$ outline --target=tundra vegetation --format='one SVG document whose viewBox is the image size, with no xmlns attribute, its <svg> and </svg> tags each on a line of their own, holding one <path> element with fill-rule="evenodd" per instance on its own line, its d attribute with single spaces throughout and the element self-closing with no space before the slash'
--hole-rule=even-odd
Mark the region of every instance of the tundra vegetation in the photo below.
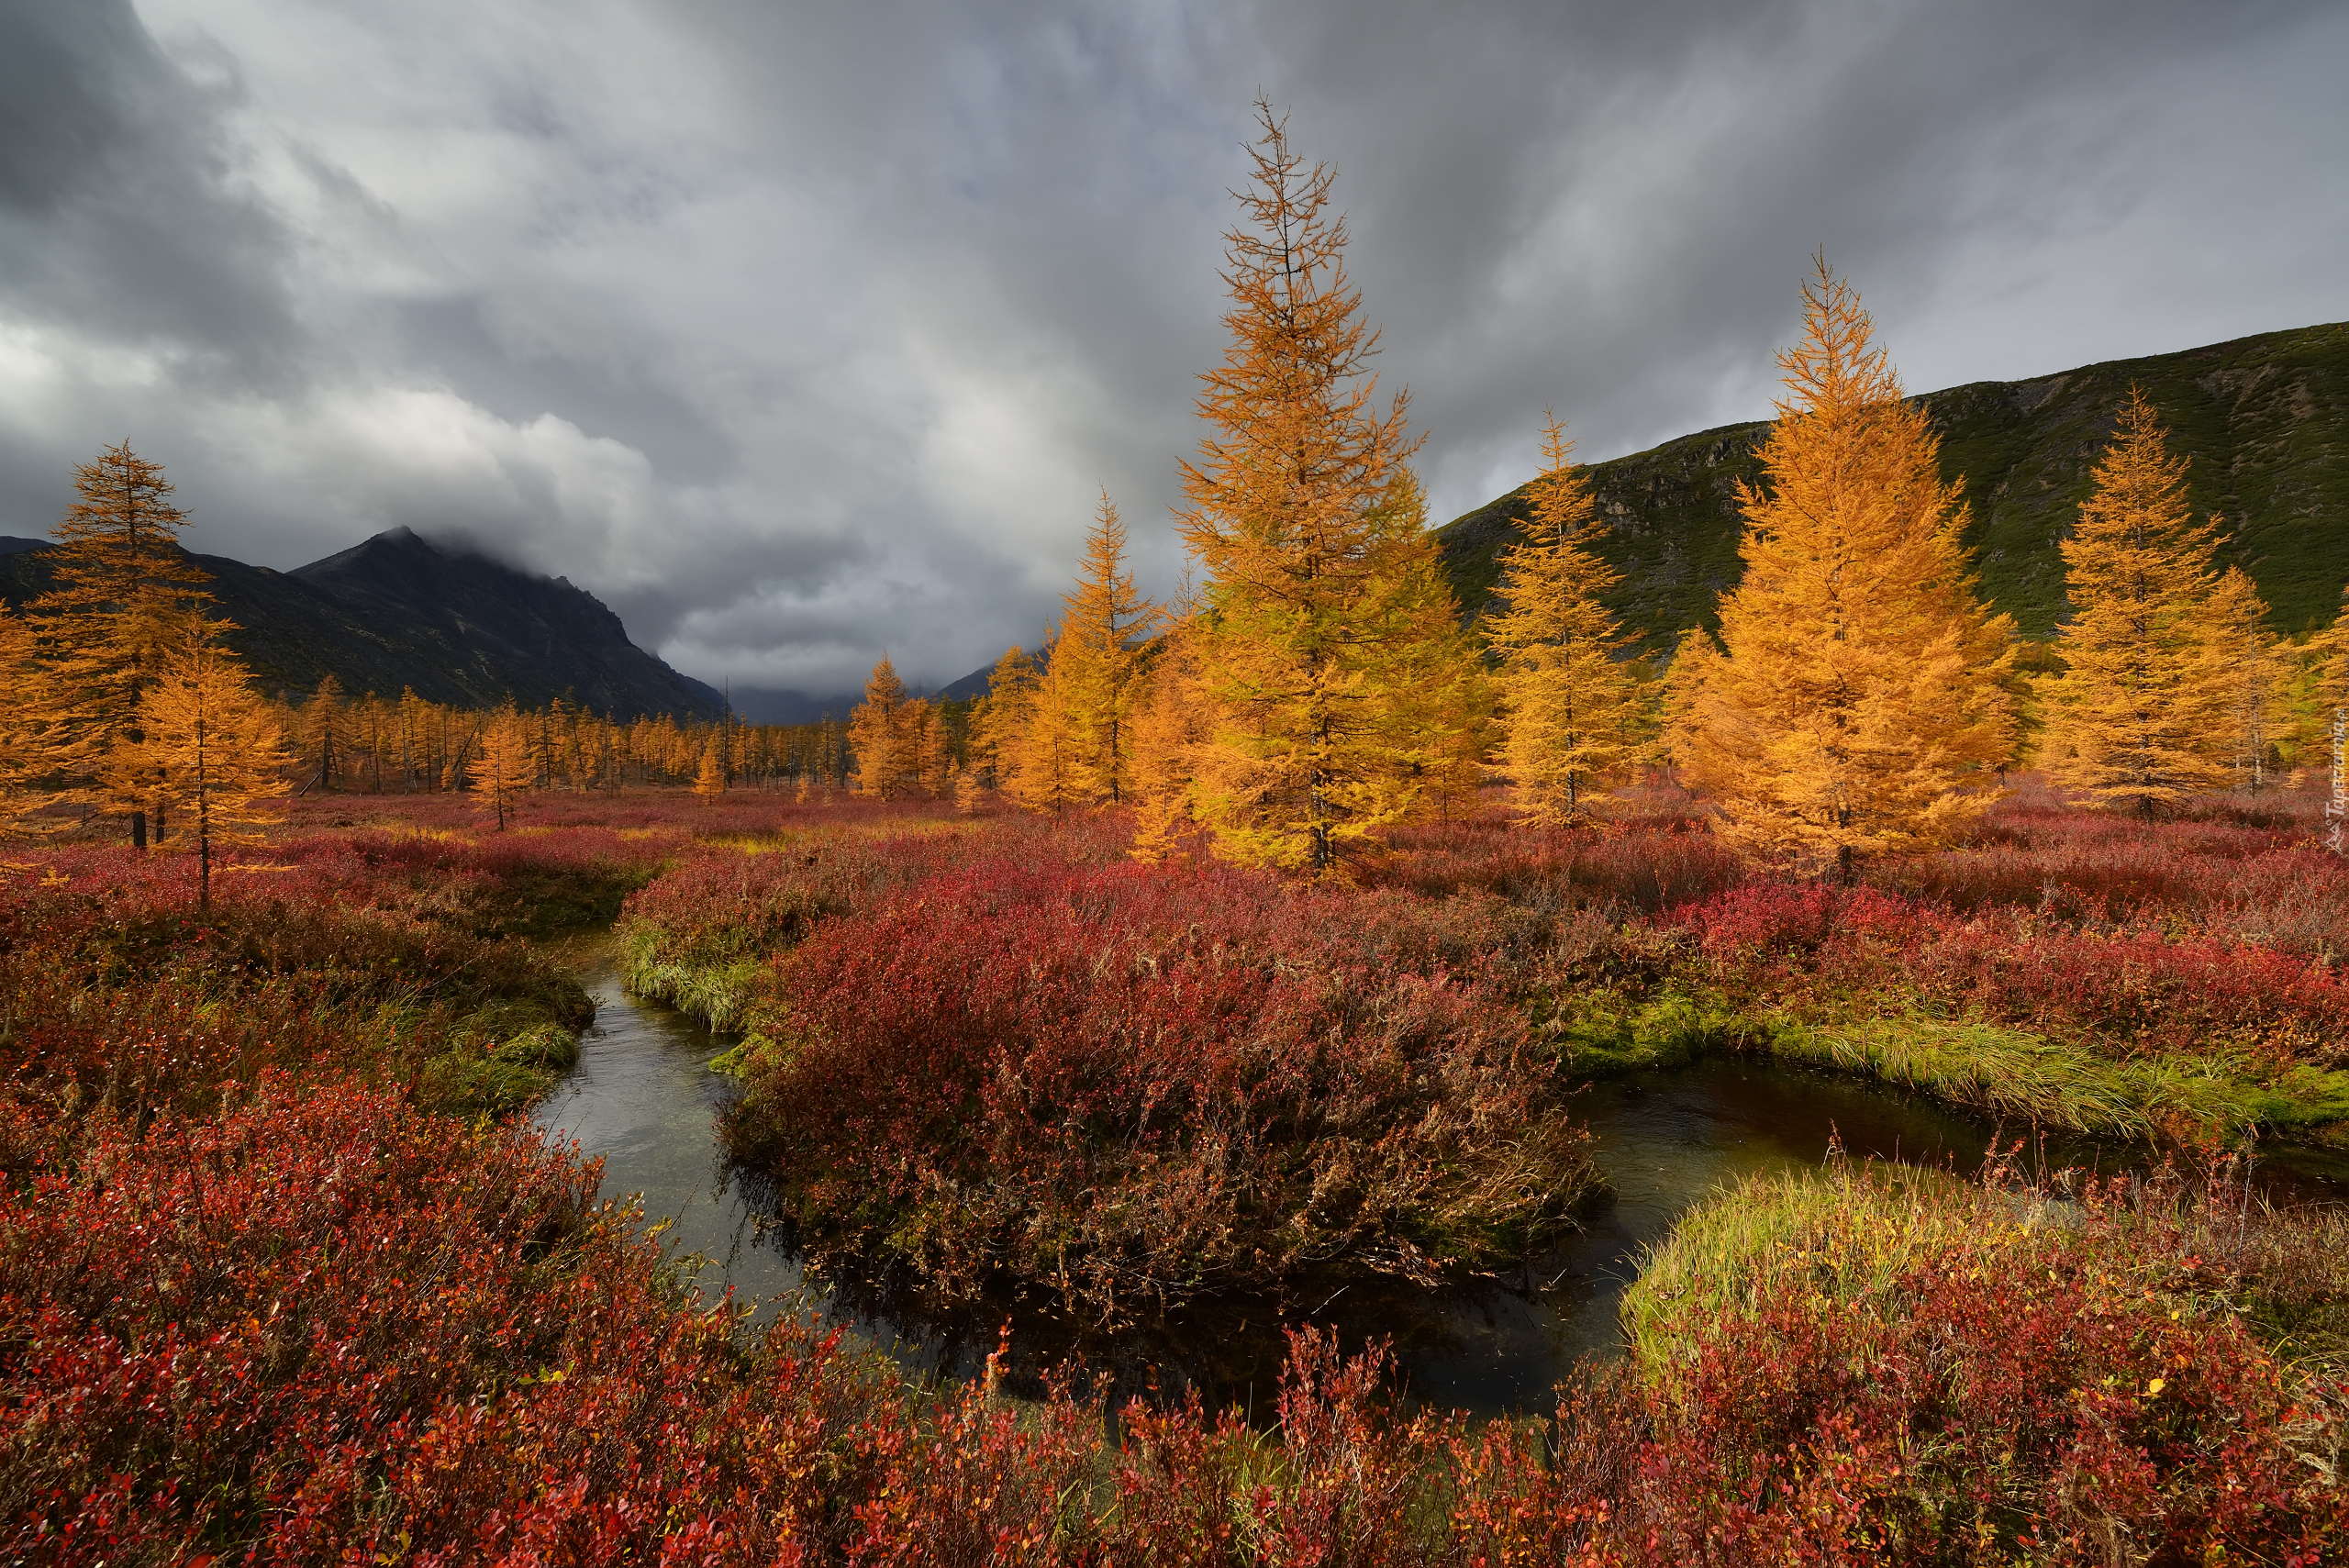
<svg viewBox="0 0 2349 1568">
<path fill-rule="evenodd" d="M 1055 639 L 1007 655 L 974 705 L 911 695 L 885 659 L 844 721 L 790 731 L 512 709 L 469 715 L 322 689 L 296 710 L 249 689 L 175 552 L 169 484 L 125 446 L 83 469 L 54 595 L 1 617 L 0 1134 L 0 1496 L 12 1557 L 41 1562 L 1598 1563 L 2325 1562 L 2349 1544 L 2349 1245 L 2337 1210 L 2268 1206 L 2243 1173 L 2262 1146 L 2349 1144 L 2349 862 L 2324 840 L 2325 728 L 2344 700 L 2349 628 L 2274 638 L 2247 580 L 2218 572 L 2150 403 L 2131 400 L 2067 555 L 2074 612 L 2052 658 L 2025 668 L 1963 550 L 1964 509 L 1853 292 L 1820 262 L 1746 520 L 1743 578 L 1661 674 L 1624 657 L 1585 486 L 1558 423 L 1491 615 L 1464 627 L 1431 539 L 1401 398 L 1377 399 L 1328 170 L 1305 165 L 1269 111 L 1229 258 L 1230 350 L 1205 380 L 1181 525 L 1198 587 L 1167 606 L 1135 591 L 1115 503 L 1103 496 Z M 1103 1324 L 1241 1294 L 1300 1319 L 1268 1413 L 1085 1388 L 921 1382 L 812 1317 L 753 1330 L 739 1305 L 697 1296 L 596 1169 L 515 1115 L 572 1064 L 589 1010 L 561 940 L 612 928 L 629 985 L 734 1035 L 724 1144 L 763 1172 L 817 1259 L 890 1260 L 947 1296 L 1012 1283 Z M 1492 1423 L 1411 1405 L 1375 1345 L 1341 1345 L 1304 1305 L 1365 1275 L 1431 1285 L 1538 1254 L 1602 1187 L 1572 1093 L 1597 1075 L 1745 1051 L 1891 1082 L 2002 1120 L 2141 1142 L 2151 1174 L 1943 1173 L 1842 1162 L 1715 1193 L 1658 1248 L 1623 1304 L 1624 1351 Z"/>
</svg>

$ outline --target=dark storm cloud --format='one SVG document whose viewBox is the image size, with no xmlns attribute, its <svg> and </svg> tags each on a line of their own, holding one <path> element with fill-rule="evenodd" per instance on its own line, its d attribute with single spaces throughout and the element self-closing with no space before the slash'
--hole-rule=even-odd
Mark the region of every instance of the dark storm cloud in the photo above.
<svg viewBox="0 0 2349 1568">
<path fill-rule="evenodd" d="M 174 353 L 195 352 L 250 374 L 292 341 L 291 323 L 278 272 L 288 239 L 268 207 L 232 190 L 232 162 L 216 125 L 226 85 L 206 91 L 161 56 L 126 0 L 90 0 L 67 6 L 34 0 L 0 2 L 0 295 L 12 318 L 64 321 L 116 344 L 154 344 Z"/>
<path fill-rule="evenodd" d="M 1766 410 L 1802 268 L 1816 246 L 1863 288 L 1911 386 L 2034 373 L 2349 314 L 2337 83 L 2349 20 L 2330 5 L 1419 4 L 751 4 L 347 5 L 262 0 L 0 4 L 0 532 L 40 532 L 75 461 L 127 430 L 173 469 L 206 547 L 286 566 L 402 523 L 586 584 L 691 673 L 743 685 L 843 692 L 885 646 L 915 681 L 941 683 L 1040 633 L 1102 484 L 1124 506 L 1148 580 L 1172 585 L 1174 462 L 1196 443 L 1195 376 L 1221 352 L 1218 266 L 1257 89 L 1286 111 L 1299 150 L 1335 163 L 1386 385 L 1409 388 L 1439 517 L 1524 478 L 1542 406 L 1553 404 L 1592 459 Z"/>
</svg>

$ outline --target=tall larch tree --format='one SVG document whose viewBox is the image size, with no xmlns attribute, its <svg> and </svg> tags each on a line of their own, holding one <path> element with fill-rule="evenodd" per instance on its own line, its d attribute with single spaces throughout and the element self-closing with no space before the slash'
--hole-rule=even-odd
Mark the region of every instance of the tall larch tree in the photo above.
<svg viewBox="0 0 2349 1568">
<path fill-rule="evenodd" d="M 224 845 L 258 841 L 264 828 L 279 819 L 273 803 L 286 794 L 292 761 L 270 705 L 252 691 L 242 662 L 198 628 L 184 633 L 181 645 L 163 655 L 154 679 L 142 695 L 139 745 L 155 779 L 154 795 L 172 808 L 177 843 L 192 842 L 200 867 L 200 906 L 209 907 L 209 883 L 216 850 Z"/>
<path fill-rule="evenodd" d="M 1077 789 L 1086 796 L 1119 804 L 1131 795 L 1132 719 L 1141 694 L 1143 645 L 1163 628 L 1163 614 L 1155 603 L 1139 594 L 1126 562 L 1128 536 L 1112 499 L 1104 489 L 1073 591 L 1064 597 L 1063 616 L 1052 652 L 1074 734 Z"/>
<path fill-rule="evenodd" d="M 2121 408 L 2116 434 L 2096 465 L 2094 488 L 2070 537 L 2062 541 L 2070 616 L 2055 640 L 2065 671 L 2043 687 L 2045 719 L 2039 756 L 2048 776 L 2103 805 L 2127 806 L 2147 818 L 2197 794 L 2225 787 L 2233 744 L 2228 717 L 2232 698 L 2221 639 L 2210 621 L 2217 522 L 2195 522 L 2187 499 L 2187 461 L 2171 453 L 2156 408 L 2134 386 Z"/>
<path fill-rule="evenodd" d="M 1958 484 L 1941 481 L 1937 441 L 1921 409 L 1907 402 L 1857 295 L 1820 261 L 1804 288 L 1806 339 L 1778 355 L 1787 390 L 1762 454 L 1764 484 L 1741 487 L 1742 580 L 1720 604 L 1720 638 L 1687 637 L 1675 659 L 1674 755 L 1687 778 L 1719 805 L 1722 835 L 1747 851 L 1849 876 L 1857 858 L 1939 843 L 1986 808 L 2013 747 L 2014 724 L 2006 679 L 2013 657 L 2011 621 L 1981 605 L 1960 539 L 1965 518 Z"/>
<path fill-rule="evenodd" d="M 325 792 L 339 787 L 340 778 L 353 735 L 353 721 L 340 679 L 330 673 L 322 677 L 309 700 L 303 706 L 300 728 L 305 758 L 314 771 L 315 786 Z"/>
<path fill-rule="evenodd" d="M 984 786 L 1008 792 L 1016 768 L 1019 738 L 1025 732 L 1032 709 L 1037 675 L 1035 664 L 1022 647 L 1015 645 L 1004 651 L 991 671 L 987 693 L 974 704 L 970 716 L 970 765 Z"/>
<path fill-rule="evenodd" d="M 855 759 L 854 791 L 886 801 L 896 799 L 919 785 L 917 738 L 909 732 L 908 698 L 892 661 L 885 654 L 868 676 L 863 701 L 851 713 L 848 740 Z"/>
<path fill-rule="evenodd" d="M 188 558 L 176 542 L 187 515 L 170 501 L 173 491 L 160 464 L 138 457 L 125 441 L 75 469 L 76 499 L 51 532 L 58 543 L 49 550 L 53 586 L 30 606 L 38 641 L 55 684 L 59 719 L 39 764 L 57 799 L 127 817 L 133 844 L 145 845 L 150 803 L 143 793 L 150 783 L 138 764 L 139 703 L 167 651 L 195 628 L 215 633 L 226 627 L 205 617 L 206 574 Z"/>
<path fill-rule="evenodd" d="M 476 751 L 467 767 L 467 779 L 477 798 L 490 808 L 498 829 L 503 832 L 519 800 L 539 776 L 530 726 L 509 701 L 483 723 Z"/>
<path fill-rule="evenodd" d="M 1544 428 L 1544 469 L 1530 487 L 1530 512 L 1520 522 L 1521 539 L 1503 551 L 1497 608 L 1485 617 L 1486 632 L 1500 661 L 1497 679 L 1504 708 L 1502 762 L 1519 818 L 1533 826 L 1566 826 L 1584 820 L 1609 781 L 1637 760 L 1638 686 L 1621 656 L 1631 642 L 1601 597 L 1621 579 L 1593 550 L 1595 506 L 1583 473 L 1572 464 L 1563 425 L 1552 415 Z"/>
<path fill-rule="evenodd" d="M 1221 853 L 1241 862 L 1327 873 L 1351 841 L 1422 809 L 1428 746 L 1410 722 L 1429 707 L 1413 684 L 1428 673 L 1426 599 L 1442 586 L 1430 534 L 1397 526 L 1397 488 L 1412 449 L 1401 395 L 1379 410 L 1369 364 L 1376 345 L 1343 266 L 1346 224 L 1329 211 L 1332 173 L 1325 165 L 1307 170 L 1266 103 L 1261 102 L 1252 184 L 1239 199 L 1244 219 L 1227 235 L 1230 344 L 1223 363 L 1204 375 L 1197 408 L 1211 429 L 1182 473 L 1187 504 L 1177 522 L 1203 577 L 1196 643 L 1198 692 L 1211 709 L 1210 733 L 1197 748 L 1193 797 Z"/>
<path fill-rule="evenodd" d="M 1042 670 L 1029 693 L 1024 725 L 1009 738 L 1009 763 L 1004 790 L 1015 802 L 1031 810 L 1056 814 L 1090 798 L 1091 775 L 1085 768 L 1085 737 L 1080 728 L 1076 702 L 1071 689 L 1074 662 L 1063 662 L 1058 655 L 1065 637 L 1049 639 Z"/>
</svg>

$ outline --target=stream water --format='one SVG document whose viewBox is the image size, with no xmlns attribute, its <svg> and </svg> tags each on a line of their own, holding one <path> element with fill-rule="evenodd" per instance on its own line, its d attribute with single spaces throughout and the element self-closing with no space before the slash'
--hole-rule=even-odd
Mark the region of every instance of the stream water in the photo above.
<svg viewBox="0 0 2349 1568">
<path fill-rule="evenodd" d="M 1646 1248 L 1662 1240 L 1676 1218 L 1720 1184 L 1753 1172 L 1819 1163 L 1835 1140 L 1852 1156 L 1977 1169 L 1993 1129 L 1909 1094 L 1762 1062 L 1715 1059 L 1681 1071 L 1607 1079 L 1577 1096 L 1614 1195 L 1591 1216 L 1588 1229 L 1512 1276 L 1435 1292 L 1364 1284 L 1278 1315 L 1263 1304 L 1221 1306 L 1110 1339 L 1095 1338 L 1035 1300 L 991 1300 L 937 1311 L 896 1280 L 807 1270 L 758 1178 L 725 1158 L 711 1128 L 729 1086 L 707 1065 L 724 1046 L 685 1016 L 630 998 L 606 969 L 584 977 L 598 1006 L 577 1070 L 534 1113 L 541 1131 L 604 1160 L 603 1195 L 641 1194 L 646 1220 L 710 1295 L 729 1287 L 763 1318 L 778 1310 L 812 1310 L 846 1322 L 913 1370 L 950 1376 L 974 1375 L 1007 1320 L 1012 1325 L 1012 1375 L 1026 1383 L 1049 1365 L 1074 1362 L 1122 1387 L 1197 1385 L 1209 1402 L 1269 1403 L 1284 1352 L 1283 1321 L 1334 1324 L 1350 1347 L 1370 1337 L 1389 1338 L 1409 1392 L 1431 1404 L 1486 1414 L 1537 1409 L 1579 1356 L 1618 1349 L 1617 1302 Z M 2268 1181 L 2288 1194 L 2339 1196 L 2344 1172 L 2315 1157 L 2269 1168 Z M 2130 1151 L 2080 1144 L 2025 1152 L 2053 1166 L 2129 1163 Z"/>
</svg>

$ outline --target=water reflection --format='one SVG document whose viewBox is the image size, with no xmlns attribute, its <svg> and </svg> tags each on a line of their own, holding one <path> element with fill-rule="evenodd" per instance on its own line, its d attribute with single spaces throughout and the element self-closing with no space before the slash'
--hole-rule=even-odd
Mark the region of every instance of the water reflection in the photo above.
<svg viewBox="0 0 2349 1568">
<path fill-rule="evenodd" d="M 599 1009 L 576 1073 L 538 1109 L 539 1127 L 605 1160 L 604 1195 L 638 1193 L 673 1256 L 695 1261 L 697 1284 L 712 1296 L 729 1287 L 762 1318 L 800 1303 L 851 1324 L 915 1372 L 974 1376 L 1007 1320 L 1013 1326 L 1012 1385 L 1036 1387 L 1048 1367 L 1072 1365 L 1108 1381 L 1112 1393 L 1196 1386 L 1211 1406 L 1240 1402 L 1266 1416 L 1285 1351 L 1284 1327 L 1307 1322 L 1335 1327 L 1350 1348 L 1375 1336 L 1390 1339 L 1410 1394 L 1431 1404 L 1486 1414 L 1539 1409 L 1578 1357 L 1620 1348 L 1616 1307 L 1642 1256 L 1691 1205 L 1724 1184 L 1754 1172 L 1817 1164 L 1835 1140 L 1852 1156 L 1932 1164 L 1967 1173 L 1978 1168 L 1995 1129 L 1917 1097 L 1857 1082 L 1758 1062 L 1716 1059 L 1687 1070 L 1606 1080 L 1577 1096 L 1613 1194 L 1590 1213 L 1588 1229 L 1508 1277 L 1433 1292 L 1373 1282 L 1300 1291 L 1294 1302 L 1221 1302 L 1104 1337 L 1058 1313 L 1046 1292 L 941 1304 L 899 1273 L 839 1268 L 810 1275 L 763 1181 L 723 1158 L 711 1133 L 729 1086 L 707 1067 L 722 1044 L 682 1015 L 632 1000 L 607 971 L 587 978 Z M 2340 1173 L 2322 1156 L 2269 1168 L 2268 1181 L 2287 1193 L 2333 1192 Z M 2025 1149 L 2026 1164 L 2092 1167 L 2131 1155 L 2079 1141 Z"/>
</svg>

